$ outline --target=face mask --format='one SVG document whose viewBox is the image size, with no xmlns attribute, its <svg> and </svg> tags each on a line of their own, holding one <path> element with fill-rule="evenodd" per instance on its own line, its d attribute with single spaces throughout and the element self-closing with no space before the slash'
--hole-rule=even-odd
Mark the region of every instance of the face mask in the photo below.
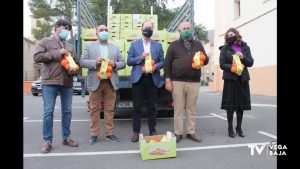
<svg viewBox="0 0 300 169">
<path fill-rule="evenodd" d="M 192 36 L 192 32 L 189 30 L 184 30 L 180 32 L 180 35 L 183 37 L 181 38 L 187 39 L 191 37 Z"/>
<path fill-rule="evenodd" d="M 237 40 L 237 36 L 232 36 L 228 38 L 227 41 L 228 44 L 231 45 Z"/>
<path fill-rule="evenodd" d="M 148 38 L 152 36 L 153 32 L 153 30 L 149 29 L 144 29 L 142 32 L 142 33 L 145 37 L 149 37 Z"/>
<path fill-rule="evenodd" d="M 62 29 L 59 35 L 59 36 L 61 40 L 65 40 L 68 36 L 69 35 L 69 31 L 65 29 Z"/>
<path fill-rule="evenodd" d="M 100 32 L 99 31 L 98 35 L 101 40 L 108 40 L 109 36 L 108 32 L 104 31 Z"/>
</svg>

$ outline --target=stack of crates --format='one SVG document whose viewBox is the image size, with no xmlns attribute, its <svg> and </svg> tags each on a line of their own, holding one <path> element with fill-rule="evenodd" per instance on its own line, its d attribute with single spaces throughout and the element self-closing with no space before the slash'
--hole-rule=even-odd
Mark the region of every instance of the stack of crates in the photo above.
<svg viewBox="0 0 300 169">
<path fill-rule="evenodd" d="M 121 24 L 120 31 L 127 30 L 132 30 L 132 14 L 119 14 L 121 15 L 120 19 L 121 17 Z"/>
<path fill-rule="evenodd" d="M 145 15 L 145 21 L 151 21 L 153 24 L 154 25 L 154 29 L 152 30 L 158 30 L 158 22 L 157 15 Z"/>
<path fill-rule="evenodd" d="M 120 39 L 120 31 L 119 33 L 121 23 L 120 14 L 113 14 L 109 16 L 109 22 L 110 20 L 108 31 L 109 29 L 109 39 L 116 40 Z"/>
<path fill-rule="evenodd" d="M 146 15 L 144 14 L 133 14 L 133 21 L 132 19 L 133 23 L 133 30 L 141 30 L 143 22 L 144 24 L 146 17 Z"/>
</svg>

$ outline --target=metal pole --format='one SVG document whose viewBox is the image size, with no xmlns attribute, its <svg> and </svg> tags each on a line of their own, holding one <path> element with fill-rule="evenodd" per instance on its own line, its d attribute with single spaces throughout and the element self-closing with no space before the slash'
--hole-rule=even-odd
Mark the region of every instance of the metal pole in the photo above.
<svg viewBox="0 0 300 169">
<path fill-rule="evenodd" d="M 153 15 L 153 7 L 152 5 L 150 9 L 151 11 L 151 15 Z"/>
<path fill-rule="evenodd" d="M 190 4 L 190 23 L 192 24 L 193 32 L 193 37 L 194 35 L 194 29 L 195 25 L 194 20 L 194 0 L 189 0 Z"/>
<path fill-rule="evenodd" d="M 80 9 L 80 0 L 77 0 L 77 53 L 79 57 L 81 56 L 80 43 L 81 25 Z"/>
<path fill-rule="evenodd" d="M 109 29 L 109 18 L 110 4 L 110 0 L 108 0 L 107 7 L 107 26 Z"/>
</svg>

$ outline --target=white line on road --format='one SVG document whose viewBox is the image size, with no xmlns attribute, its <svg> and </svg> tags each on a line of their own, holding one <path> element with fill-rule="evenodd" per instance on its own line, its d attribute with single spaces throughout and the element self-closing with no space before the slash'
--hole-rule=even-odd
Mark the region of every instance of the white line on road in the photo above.
<svg viewBox="0 0 300 169">
<path fill-rule="evenodd" d="M 87 106 L 79 106 L 75 107 L 77 106 L 72 106 L 72 109 L 87 109 Z M 55 109 L 62 109 L 59 107 L 55 106 Z"/>
<path fill-rule="evenodd" d="M 218 92 L 214 93 L 206 93 L 204 94 L 211 95 L 221 95 L 221 92 Z"/>
<path fill-rule="evenodd" d="M 78 156 L 97 155 L 105 155 L 124 154 L 136 154 L 141 152 L 138 150 L 125 150 L 123 151 L 111 151 L 93 152 L 82 152 L 64 153 L 53 153 L 45 154 L 37 153 L 27 154 L 23 154 L 23 157 L 43 157 L 56 156 L 54 157 L 63 156 Z M 185 151 L 209 149 L 227 148 L 242 147 L 247 147 L 250 145 L 265 145 L 271 143 L 269 142 L 261 142 L 257 143 L 247 143 L 239 144 L 221 145 L 209 146 L 193 147 L 181 148 L 177 148 L 177 151 Z"/>
<path fill-rule="evenodd" d="M 252 103 L 251 106 L 258 107 L 277 107 L 277 105 L 271 104 L 262 104 L 256 103 Z"/>
<path fill-rule="evenodd" d="M 88 119 L 84 119 L 80 120 L 81 119 L 77 120 L 70 120 L 73 122 L 80 122 L 91 121 Z M 199 118 L 207 118 L 216 117 L 214 116 L 196 116 L 197 120 Z M 24 120 L 24 122 L 42 122 L 42 120 Z M 114 119 L 114 121 L 128 121 L 132 120 L 131 118 L 129 119 Z M 170 118 L 157 118 L 157 120 L 166 120 L 173 119 L 173 117 L 168 117 Z M 61 120 L 54 120 L 54 122 L 61 122 Z M 142 120 L 147 120 L 147 118 L 142 118 Z M 101 120 L 103 120 L 102 118 Z"/>
<path fill-rule="evenodd" d="M 24 117 L 23 120 L 25 120 L 29 118 L 30 117 Z"/>
<path fill-rule="evenodd" d="M 277 136 L 271 134 L 263 131 L 258 131 L 258 133 L 265 135 L 272 138 L 277 139 Z"/>
<path fill-rule="evenodd" d="M 74 102 L 78 102 L 87 103 L 87 101 L 71 101 Z"/>
<path fill-rule="evenodd" d="M 219 118 L 225 120 L 226 120 L 228 119 L 224 117 L 216 114 L 214 113 L 210 113 L 211 115 Z"/>
</svg>

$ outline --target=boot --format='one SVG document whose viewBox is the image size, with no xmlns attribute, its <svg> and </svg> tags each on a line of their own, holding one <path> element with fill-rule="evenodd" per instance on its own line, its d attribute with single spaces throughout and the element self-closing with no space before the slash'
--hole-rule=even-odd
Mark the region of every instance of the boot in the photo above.
<svg viewBox="0 0 300 169">
<path fill-rule="evenodd" d="M 236 115 L 237 113 L 237 123 L 236 130 L 236 134 L 241 137 L 245 137 L 244 133 L 243 132 L 241 127 L 243 116 L 243 111 L 242 110 L 238 111 L 237 111 Z"/>
<path fill-rule="evenodd" d="M 227 111 L 227 115 L 228 127 L 228 133 L 229 137 L 230 137 L 234 138 L 235 136 L 233 129 L 233 123 L 232 125 L 233 121 L 233 113 L 235 112 L 231 111 Z"/>
</svg>

